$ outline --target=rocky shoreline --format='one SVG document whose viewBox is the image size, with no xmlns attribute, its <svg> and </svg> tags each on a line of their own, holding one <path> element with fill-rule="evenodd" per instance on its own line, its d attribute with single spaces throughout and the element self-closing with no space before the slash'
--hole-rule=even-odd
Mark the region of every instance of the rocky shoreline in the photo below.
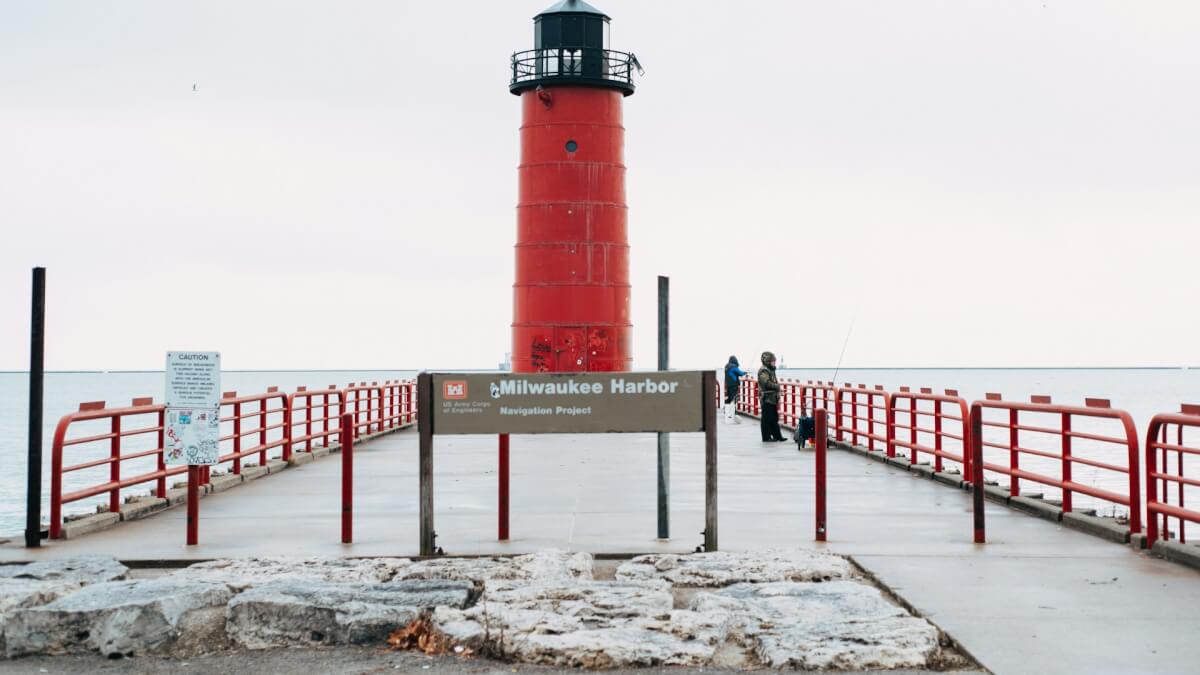
<svg viewBox="0 0 1200 675">
<path fill-rule="evenodd" d="M 152 578 L 130 578 L 130 571 L 112 558 L 83 558 L 0 567 L 0 648 L 7 659 L 57 655 L 99 654 L 107 657 L 164 656 L 181 659 L 246 650 L 384 645 L 394 631 L 423 618 L 454 651 L 515 663 L 578 668 L 629 668 L 659 666 L 860 670 L 964 667 L 970 664 L 948 648 L 938 628 L 911 614 L 859 577 L 845 558 L 807 550 L 640 556 L 600 574 L 590 554 L 547 551 L 512 558 L 402 559 L 314 559 L 258 558 L 204 562 Z"/>
</svg>

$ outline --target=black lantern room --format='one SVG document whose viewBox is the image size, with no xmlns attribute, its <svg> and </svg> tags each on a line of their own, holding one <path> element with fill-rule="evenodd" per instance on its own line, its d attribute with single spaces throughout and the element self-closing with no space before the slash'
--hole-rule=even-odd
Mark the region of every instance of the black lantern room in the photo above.
<svg viewBox="0 0 1200 675">
<path fill-rule="evenodd" d="M 512 56 L 512 79 L 509 91 L 517 95 L 539 86 L 560 85 L 574 85 L 595 86 L 618 89 L 627 96 L 634 93 L 633 72 L 641 69 L 634 54 L 609 50 L 609 29 L 611 18 L 596 8 L 581 0 L 563 0 L 535 17 L 535 49 L 516 53 Z"/>
</svg>

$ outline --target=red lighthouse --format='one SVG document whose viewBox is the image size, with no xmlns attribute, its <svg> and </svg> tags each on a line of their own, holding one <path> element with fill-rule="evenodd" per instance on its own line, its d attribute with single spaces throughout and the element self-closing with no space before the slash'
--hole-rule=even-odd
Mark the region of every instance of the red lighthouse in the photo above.
<svg viewBox="0 0 1200 675">
<path fill-rule="evenodd" d="M 623 371 L 631 367 L 630 279 L 625 188 L 623 98 L 634 94 L 633 72 L 640 68 L 634 55 L 608 50 L 610 17 L 581 0 L 565 0 L 535 17 L 535 49 L 513 54 L 510 92 L 521 97 L 522 113 L 517 242 L 515 248 L 515 265 L 512 364 L 515 372 L 564 371 Z"/>
</svg>

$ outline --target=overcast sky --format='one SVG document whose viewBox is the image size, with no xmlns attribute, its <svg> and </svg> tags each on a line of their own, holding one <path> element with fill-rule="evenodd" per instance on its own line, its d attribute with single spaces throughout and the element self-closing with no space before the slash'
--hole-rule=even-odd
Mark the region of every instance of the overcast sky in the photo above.
<svg viewBox="0 0 1200 675">
<path fill-rule="evenodd" d="M 1200 251 L 1200 4 L 1191 0 L 767 1 L 596 0 L 613 18 L 613 48 L 636 52 L 647 73 L 625 104 L 636 367 L 655 364 L 655 276 L 672 277 L 672 365 L 716 367 L 732 352 L 747 362 L 769 347 L 793 366 L 833 366 L 851 325 L 846 366 L 1200 365 L 1197 257 Z M 493 368 L 509 350 L 520 105 L 507 91 L 510 53 L 532 47 L 532 17 L 552 0 L 92 2 L 10 0 L 0 10 L 0 369 L 27 368 L 29 268 L 49 267 L 48 367 L 56 369 L 160 368 L 166 349 L 220 349 L 226 368 Z"/>
</svg>

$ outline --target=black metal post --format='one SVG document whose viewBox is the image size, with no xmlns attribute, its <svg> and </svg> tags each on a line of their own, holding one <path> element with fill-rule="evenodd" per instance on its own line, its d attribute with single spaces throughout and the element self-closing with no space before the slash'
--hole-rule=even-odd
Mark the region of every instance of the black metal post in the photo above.
<svg viewBox="0 0 1200 675">
<path fill-rule="evenodd" d="M 670 436 L 666 433 L 659 433 L 657 439 L 658 443 L 657 468 L 657 510 L 658 520 L 657 527 L 659 539 L 670 539 L 669 511 L 670 467 Z M 669 277 L 658 276 L 658 371 L 665 371 L 669 369 Z"/>
<path fill-rule="evenodd" d="M 716 387 L 716 371 L 705 371 L 702 378 L 703 414 L 705 433 L 705 515 L 704 550 L 710 552 L 718 550 L 718 470 L 717 466 L 718 454 L 716 420 L 716 401 L 713 393 Z"/>
<path fill-rule="evenodd" d="M 41 541 L 42 434 L 44 370 L 45 273 L 45 268 L 37 267 L 32 271 L 32 295 L 29 385 L 29 408 L 27 486 L 27 519 L 25 542 L 27 547 L 40 547 Z"/>
<path fill-rule="evenodd" d="M 433 443 L 432 412 L 432 374 L 422 372 L 418 377 L 417 389 L 418 403 L 419 461 L 419 510 L 420 514 L 419 535 L 419 550 L 421 556 L 433 556 L 436 550 L 436 535 L 434 529 Z"/>
</svg>

